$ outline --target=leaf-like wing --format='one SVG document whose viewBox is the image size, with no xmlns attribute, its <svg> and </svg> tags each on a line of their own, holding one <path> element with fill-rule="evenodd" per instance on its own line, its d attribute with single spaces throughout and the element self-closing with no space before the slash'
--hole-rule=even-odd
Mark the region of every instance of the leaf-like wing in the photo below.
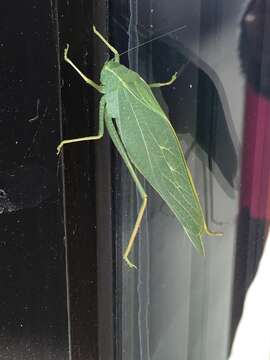
<svg viewBox="0 0 270 360">
<path fill-rule="evenodd" d="M 124 145 L 132 162 L 135 166 L 159 194 L 169 207 L 182 225 L 186 233 L 195 247 L 202 253 L 204 252 L 202 237 L 206 232 L 207 228 L 197 194 L 178 139 L 169 121 L 154 97 L 151 90 L 147 84 L 139 78 L 136 82 L 122 87 L 117 90 L 118 115 L 116 121 L 119 132 Z"/>
</svg>

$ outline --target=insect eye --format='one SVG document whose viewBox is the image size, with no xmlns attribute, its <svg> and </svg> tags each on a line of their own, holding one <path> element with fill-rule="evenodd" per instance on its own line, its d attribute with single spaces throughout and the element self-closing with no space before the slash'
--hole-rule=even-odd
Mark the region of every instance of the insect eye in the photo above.
<svg viewBox="0 0 270 360">
<path fill-rule="evenodd" d="M 0 189 L 0 198 L 6 198 L 7 194 L 6 193 L 3 189 Z"/>
</svg>

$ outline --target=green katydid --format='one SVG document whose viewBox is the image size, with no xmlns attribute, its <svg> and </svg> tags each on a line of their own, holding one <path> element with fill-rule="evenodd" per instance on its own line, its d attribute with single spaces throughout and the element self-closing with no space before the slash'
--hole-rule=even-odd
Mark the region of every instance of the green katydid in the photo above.
<svg viewBox="0 0 270 360">
<path fill-rule="evenodd" d="M 191 242 L 200 253 L 204 255 L 204 249 L 202 238 L 205 234 L 213 236 L 218 234 L 208 230 L 198 196 L 179 141 L 167 117 L 154 96 L 151 89 L 172 84 L 176 78 L 176 73 L 172 76 L 171 80 L 165 83 L 148 84 L 135 72 L 120 64 L 120 56 L 117 50 L 109 44 L 93 25 L 93 31 L 114 54 L 113 58 L 105 63 L 100 75 L 101 85 L 97 84 L 82 73 L 68 57 L 69 44 L 65 50 L 64 55 L 65 61 L 69 63 L 89 85 L 93 87 L 102 94 L 99 111 L 99 135 L 66 140 L 62 141 L 57 148 L 58 155 L 64 144 L 101 139 L 104 133 L 104 123 L 113 142 L 126 165 L 142 199 L 142 203 L 126 249 L 123 255 L 124 259 L 130 267 L 135 267 L 129 259 L 130 254 L 147 205 L 147 195 L 135 170 L 141 173 L 144 177 L 159 194 L 177 218 Z"/>
</svg>

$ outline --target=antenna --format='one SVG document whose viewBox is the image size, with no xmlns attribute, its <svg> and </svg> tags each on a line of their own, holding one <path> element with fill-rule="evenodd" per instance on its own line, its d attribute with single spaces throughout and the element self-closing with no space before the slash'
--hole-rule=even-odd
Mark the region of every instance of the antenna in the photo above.
<svg viewBox="0 0 270 360">
<path fill-rule="evenodd" d="M 179 27 L 173 30 L 169 31 L 164 34 L 157 36 L 147 41 L 140 44 L 139 45 L 129 49 L 119 54 L 119 56 L 121 56 L 131 51 L 135 50 L 140 47 L 152 42 L 168 35 L 181 30 L 185 29 L 187 26 L 185 25 L 180 27 Z"/>
</svg>

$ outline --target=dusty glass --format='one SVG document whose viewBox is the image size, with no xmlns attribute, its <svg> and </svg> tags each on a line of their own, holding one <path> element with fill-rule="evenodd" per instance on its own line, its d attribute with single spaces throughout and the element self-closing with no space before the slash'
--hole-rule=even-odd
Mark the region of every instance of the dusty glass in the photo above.
<svg viewBox="0 0 270 360">
<path fill-rule="evenodd" d="M 269 76 L 267 68 L 269 46 L 265 40 L 268 28 L 269 1 L 188 1 L 111 1 L 111 40 L 120 53 L 130 49 L 120 61 L 139 73 L 147 82 L 160 82 L 168 80 L 173 73 L 180 70 L 178 79 L 172 86 L 155 90 L 155 94 L 181 140 L 210 229 L 223 232 L 223 237 L 205 237 L 204 241 L 206 252 L 205 258 L 197 254 L 174 216 L 154 190 L 141 178 L 149 198 L 148 206 L 131 257 L 138 269 L 133 271 L 120 261 L 141 205 L 141 199 L 127 170 L 120 157 L 115 154 L 114 165 L 114 237 L 116 244 L 116 259 L 118 264 L 115 283 L 118 296 L 115 303 L 116 327 L 116 358 L 129 359 L 171 359 L 208 360 L 227 359 L 241 316 L 247 290 L 254 279 L 263 250 L 268 226 L 268 187 L 269 169 L 267 153 Z"/>
</svg>

